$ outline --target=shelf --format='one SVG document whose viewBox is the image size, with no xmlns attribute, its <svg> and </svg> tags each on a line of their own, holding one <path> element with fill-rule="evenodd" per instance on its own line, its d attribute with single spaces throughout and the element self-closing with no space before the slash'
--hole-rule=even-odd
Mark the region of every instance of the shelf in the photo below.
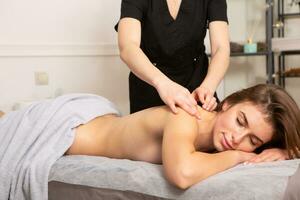
<svg viewBox="0 0 300 200">
<path fill-rule="evenodd" d="M 300 67 L 296 68 L 293 68 L 286 70 L 279 72 L 281 73 L 277 72 L 277 73 L 280 77 L 285 78 L 295 78 L 300 77 Z"/>
<path fill-rule="evenodd" d="M 300 68 L 294 68 L 287 70 L 286 69 L 286 61 L 285 57 L 289 55 L 293 55 L 300 54 L 300 37 L 285 37 L 285 32 L 286 30 L 285 25 L 278 30 L 278 38 L 272 38 L 271 45 L 272 43 L 272 51 L 277 54 L 278 58 L 278 71 L 274 76 L 273 74 L 273 78 L 278 77 L 278 84 L 284 88 L 285 86 L 285 79 L 288 78 L 300 78 Z M 287 20 L 296 18 L 300 18 L 300 12 L 291 12 L 285 13 L 285 0 L 278 0 L 277 9 L 278 7 L 278 20 L 282 22 L 284 24 L 286 19 Z"/>
<path fill-rule="evenodd" d="M 287 17 L 285 18 L 292 17 L 300 17 L 300 13 L 287 13 L 283 14 L 279 14 L 279 17 Z"/>
<path fill-rule="evenodd" d="M 253 53 L 249 53 L 237 52 L 239 53 L 235 52 L 231 52 L 230 57 L 235 57 L 250 56 L 264 56 L 268 55 L 268 52 L 261 52 Z M 210 57 L 212 55 L 210 54 L 206 54 Z"/>
<path fill-rule="evenodd" d="M 264 52 L 250 53 L 245 53 L 242 52 L 238 53 L 231 53 L 230 57 L 231 55 L 231 57 L 246 56 L 263 56 L 268 55 L 268 52 Z"/>
<path fill-rule="evenodd" d="M 289 78 L 299 78 L 300 76 L 300 75 L 291 75 L 289 76 L 283 75 L 280 77 Z"/>
<path fill-rule="evenodd" d="M 289 76 L 285 75 L 274 74 L 273 77 L 274 78 L 278 77 L 283 78 L 300 78 L 300 74 L 298 75 L 287 75 Z"/>
<path fill-rule="evenodd" d="M 279 52 L 283 55 L 293 55 L 300 54 L 300 50 L 296 51 L 285 51 Z"/>
</svg>

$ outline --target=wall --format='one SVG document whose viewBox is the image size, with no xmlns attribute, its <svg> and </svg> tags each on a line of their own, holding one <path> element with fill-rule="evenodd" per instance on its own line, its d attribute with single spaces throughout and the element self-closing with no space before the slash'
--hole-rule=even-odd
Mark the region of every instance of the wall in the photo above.
<svg viewBox="0 0 300 200">
<path fill-rule="evenodd" d="M 14 0 L 0 0 L 0 15 L 0 35 L 1 33 L 0 42 L 1 45 L 6 44 L 10 45 L 14 44 L 18 45 L 23 44 L 43 44 L 98 44 L 115 44 L 115 40 L 116 38 L 113 29 L 113 25 L 116 23 L 119 16 L 120 4 L 120 0 L 116 0 L 112 1 L 108 0 L 91 0 L 87 1 L 81 0 L 64 1 L 56 0 L 28 0 L 24 1 Z"/>
<path fill-rule="evenodd" d="M 86 56 L 82 57 L 15 57 L 1 58 L 0 75 L 1 82 L 0 87 L 1 95 L 0 108 L 6 111 L 11 109 L 16 102 L 23 101 L 29 101 L 35 99 L 51 98 L 63 93 L 93 93 L 105 96 L 115 102 L 122 112 L 127 112 L 127 99 L 128 93 L 126 89 L 127 87 L 127 68 L 114 56 L 107 56 L 91 57 Z M 34 72 L 41 72 L 39 71 L 47 72 L 49 76 L 49 84 L 45 86 L 35 86 Z M 113 84 L 117 82 L 119 84 Z"/>
<path fill-rule="evenodd" d="M 128 113 L 128 94 L 127 90 L 128 86 L 127 79 L 128 69 L 120 60 L 118 54 L 116 34 L 113 28 L 119 17 L 120 1 L 100 0 L 91 0 L 87 1 L 79 0 L 68 1 L 52 0 L 54 1 L 38 0 L 19 1 L 13 0 L 0 0 L 0 92 L 1 96 L 0 101 L 0 108 L 5 111 L 11 110 L 16 102 L 33 100 L 53 97 L 63 93 L 78 92 L 94 93 L 105 96 L 115 102 L 123 113 Z M 45 86 L 39 86 L 35 85 L 34 72 L 44 72 L 48 73 L 49 79 L 49 84 Z"/>
<path fill-rule="evenodd" d="M 118 56 L 116 33 L 112 28 L 119 18 L 120 0 L 91 0 L 87 1 L 81 0 L 64 1 L 58 0 L 29 0 L 25 1 L 9 0 L 0 0 L 0 109 L 7 111 L 11 110 L 15 102 L 52 97 L 63 93 L 80 92 L 96 93 L 105 96 L 114 101 L 124 114 L 128 113 L 128 85 L 127 81 L 128 69 L 120 60 Z M 265 59 L 261 57 L 254 57 L 248 58 L 247 57 L 231 58 L 231 65 L 223 83 L 218 90 L 224 97 L 238 89 L 243 88 L 258 82 L 266 81 L 265 70 Z M 260 0 L 228 0 L 228 10 L 230 25 L 230 35 L 232 41 L 245 42 L 253 19 L 260 16 L 255 4 L 265 2 Z M 36 86 L 34 80 L 34 72 L 48 72 L 50 83 L 46 86 Z M 300 103 L 300 97 L 297 98 L 299 81 L 290 79 L 287 83 L 288 89 Z M 298 35 L 300 25 L 288 24 L 288 34 Z M 259 30 L 255 35 L 257 40 L 264 39 L 264 22 L 259 25 Z M 299 55 L 288 60 L 290 66 L 299 66 Z M 296 19 L 288 23 L 298 23 Z M 205 43 L 209 44 L 207 38 Z"/>
</svg>

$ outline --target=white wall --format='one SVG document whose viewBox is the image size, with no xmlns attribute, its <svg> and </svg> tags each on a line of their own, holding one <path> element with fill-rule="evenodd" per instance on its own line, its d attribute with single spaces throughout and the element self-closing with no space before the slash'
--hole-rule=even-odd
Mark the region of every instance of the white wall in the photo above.
<svg viewBox="0 0 300 200">
<path fill-rule="evenodd" d="M 100 57 L 36 57 L 32 58 L 24 57 L 16 57 L 2 58 L 0 68 L 0 78 L 1 82 L 0 86 L 1 96 L 0 107 L 4 110 L 10 110 L 15 102 L 22 101 L 28 101 L 38 99 L 53 97 L 62 93 L 93 93 L 105 96 L 115 102 L 120 109 L 125 113 L 127 112 L 127 101 L 128 93 L 126 89 L 128 87 L 127 80 L 128 69 L 120 63 L 122 62 L 114 56 L 107 56 L 103 57 L 99 56 Z M 39 71 L 47 72 L 49 76 L 49 84 L 45 86 L 35 86 L 34 72 L 41 72 Z"/>
<path fill-rule="evenodd" d="M 113 27 L 119 17 L 120 3 L 121 0 L 90 0 L 86 1 L 82 0 L 68 0 L 64 1 L 58 0 L 28 0 L 24 1 L 16 0 L 0 0 L 0 44 L 14 44 L 18 45 L 23 44 L 44 44 L 89 44 L 102 43 L 115 44 L 116 39 Z"/>
<path fill-rule="evenodd" d="M 86 1 L 80 0 L 66 1 L 54 0 L 50 1 L 42 0 L 29 0 L 25 1 L 7 0 L 0 0 L 0 108 L 5 111 L 11 110 L 16 102 L 33 100 L 46 98 L 55 96 L 62 93 L 81 92 L 93 93 L 105 96 L 115 102 L 123 113 L 128 113 L 128 87 L 127 78 L 129 70 L 120 60 L 118 54 L 116 34 L 113 28 L 119 17 L 120 13 L 120 0 L 116 1 L 104 0 L 92 0 Z M 49 84 L 45 86 L 39 86 L 35 85 L 34 72 L 46 72 L 49 76 Z"/>
<path fill-rule="evenodd" d="M 20 101 L 52 97 L 60 93 L 81 92 L 96 93 L 107 97 L 116 103 L 123 113 L 128 113 L 128 85 L 127 81 L 128 69 L 120 60 L 118 55 L 116 34 L 113 27 L 118 20 L 120 13 L 120 0 L 91 0 L 87 1 L 81 0 L 64 1 L 58 0 L 29 0 L 25 1 L 9 0 L 0 0 L 0 109 L 7 111 L 13 107 L 14 103 Z M 254 57 L 248 58 L 247 57 L 231 58 L 230 68 L 221 87 L 221 92 L 225 95 L 258 82 L 266 81 L 265 68 L 265 59 L 261 57 Z M 259 0 L 227 0 L 230 25 L 231 41 L 245 42 L 252 19 L 260 16 L 254 4 L 266 2 Z M 34 80 L 34 72 L 47 72 L 49 76 L 49 86 L 36 86 Z M 300 79 L 296 80 L 288 79 L 287 87 L 300 103 L 298 84 Z M 298 35 L 300 27 L 297 20 L 291 20 L 288 25 L 288 32 L 292 35 Z M 264 38 L 264 23 L 261 23 L 255 39 L 260 40 Z M 288 60 L 290 66 L 299 67 L 299 55 Z"/>
</svg>

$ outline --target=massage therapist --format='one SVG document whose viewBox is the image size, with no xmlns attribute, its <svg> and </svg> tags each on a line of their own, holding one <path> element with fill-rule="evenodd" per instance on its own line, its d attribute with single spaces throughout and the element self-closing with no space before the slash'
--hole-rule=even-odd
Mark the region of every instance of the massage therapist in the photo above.
<svg viewBox="0 0 300 200">
<path fill-rule="evenodd" d="M 216 89 L 223 78 L 229 65 L 229 58 L 230 52 L 228 28 L 227 9 L 226 0 L 122 0 L 120 22 L 114 27 L 118 32 L 118 40 L 121 59 L 127 64 L 131 71 L 129 78 L 130 112 L 133 113 L 151 107 L 165 104 L 169 106 L 174 113 L 177 113 L 176 105 L 180 107 L 192 115 L 199 116 L 195 105 L 200 102 L 203 108 L 210 111 L 214 110 L 218 100 L 215 94 Z M 209 29 L 209 34 L 211 46 L 211 59 L 210 64 L 205 52 L 204 40 L 207 28 Z"/>
</svg>

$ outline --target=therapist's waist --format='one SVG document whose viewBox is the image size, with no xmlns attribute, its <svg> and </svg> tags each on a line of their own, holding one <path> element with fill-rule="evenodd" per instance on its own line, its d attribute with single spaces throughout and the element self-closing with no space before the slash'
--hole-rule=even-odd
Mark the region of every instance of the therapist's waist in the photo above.
<svg viewBox="0 0 300 200">
<path fill-rule="evenodd" d="M 166 68 L 173 68 L 171 69 L 191 67 L 195 66 L 195 64 L 198 64 L 203 63 L 204 60 L 207 59 L 207 56 L 204 52 L 203 54 L 192 56 L 178 56 L 174 57 L 158 58 L 149 58 L 150 60 L 156 67 L 161 68 L 161 67 Z"/>
</svg>

